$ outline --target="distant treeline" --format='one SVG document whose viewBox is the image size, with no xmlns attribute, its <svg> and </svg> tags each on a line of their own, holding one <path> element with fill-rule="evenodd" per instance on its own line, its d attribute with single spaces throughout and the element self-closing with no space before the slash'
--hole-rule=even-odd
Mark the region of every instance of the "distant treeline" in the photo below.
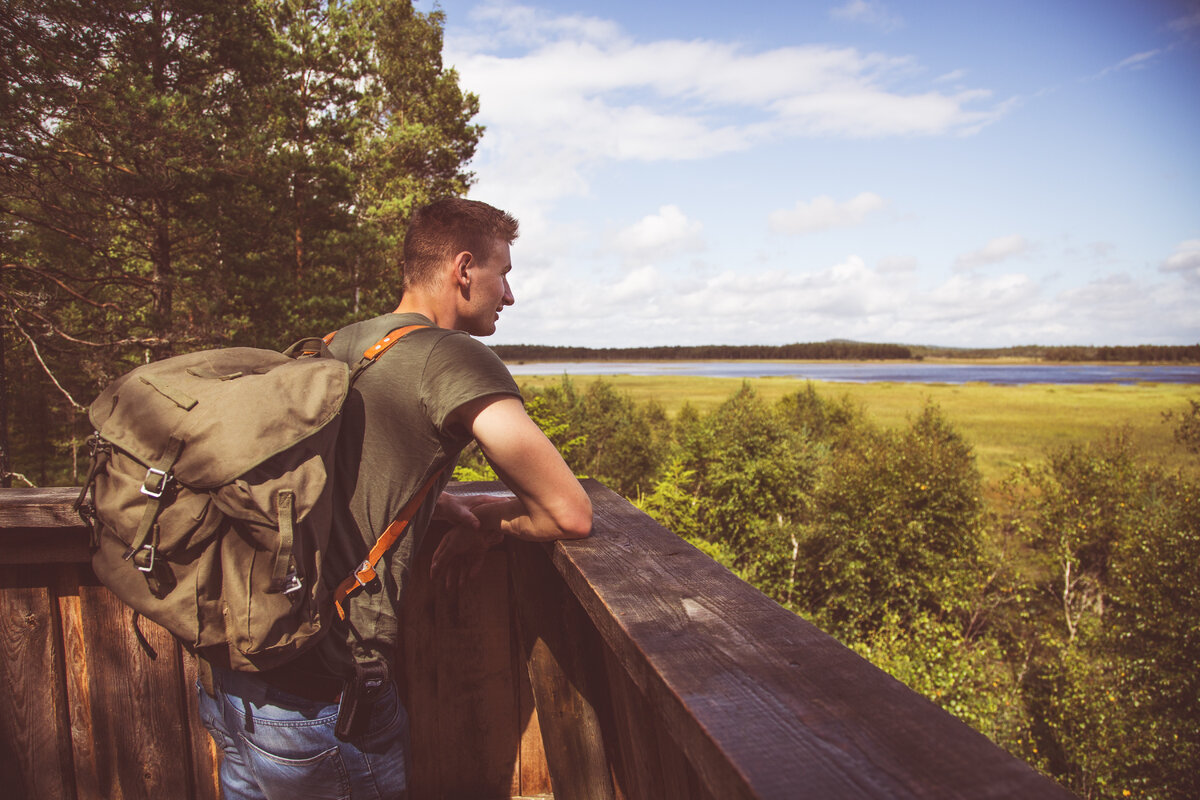
<svg viewBox="0 0 1200 800">
<path fill-rule="evenodd" d="M 1050 361 L 1081 362 L 1200 363 L 1200 344 L 1179 346 L 1159 345 L 1116 346 L 1045 346 L 1031 345 L 1003 348 L 966 348 L 912 347 L 915 357 L 970 358 L 1023 358 Z"/>
<path fill-rule="evenodd" d="M 611 348 L 529 345 L 497 345 L 492 348 L 504 361 L 613 361 L 636 360 L 752 360 L 775 359 L 798 360 L 890 360 L 915 358 L 910 347 L 892 344 L 878 344 L 847 341 L 830 341 L 819 343 L 800 343 L 777 346 L 757 345 L 740 346 L 724 345 Z"/>
<path fill-rule="evenodd" d="M 1045 349 L 1043 359 L 1058 361 L 1141 362 L 1200 362 L 1200 344 L 1183 346 L 1168 346 L 1152 345 L 1097 347 L 1050 347 Z"/>
</svg>

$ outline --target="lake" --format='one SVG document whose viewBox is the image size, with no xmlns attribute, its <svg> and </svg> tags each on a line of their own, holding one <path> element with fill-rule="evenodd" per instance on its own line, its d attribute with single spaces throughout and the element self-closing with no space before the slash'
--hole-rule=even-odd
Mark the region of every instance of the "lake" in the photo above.
<svg viewBox="0 0 1200 800">
<path fill-rule="evenodd" d="M 1200 384 L 1200 365 L 1137 366 L 1107 365 L 971 364 L 859 362 L 704 361 L 630 361 L 626 362 L 549 362 L 509 364 L 513 376 L 546 375 L 610 375 L 665 376 L 670 375 L 738 378 L 787 377 L 822 381 L 864 383 L 879 382 L 959 384 L 977 382 L 1001 385 L 1046 384 L 1125 384 L 1148 383 Z"/>
</svg>

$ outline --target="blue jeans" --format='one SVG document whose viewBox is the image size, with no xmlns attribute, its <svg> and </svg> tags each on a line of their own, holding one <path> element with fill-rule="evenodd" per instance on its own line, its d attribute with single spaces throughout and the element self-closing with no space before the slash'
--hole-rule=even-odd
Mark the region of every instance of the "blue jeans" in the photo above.
<svg viewBox="0 0 1200 800">
<path fill-rule="evenodd" d="M 223 800 L 378 800 L 407 797 L 408 758 L 410 751 L 408 719 L 393 682 L 374 702 L 365 734 L 348 743 L 337 739 L 334 734 L 339 705 L 315 702 L 280 691 L 252 675 L 213 667 L 215 698 L 199 687 L 199 714 L 223 756 L 219 772 Z"/>
</svg>

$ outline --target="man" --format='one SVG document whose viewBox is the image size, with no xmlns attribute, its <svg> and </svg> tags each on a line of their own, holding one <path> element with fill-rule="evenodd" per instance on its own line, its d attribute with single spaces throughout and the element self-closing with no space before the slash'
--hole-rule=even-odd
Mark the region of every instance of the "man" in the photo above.
<svg viewBox="0 0 1200 800">
<path fill-rule="evenodd" d="M 357 380 L 344 410 L 335 487 L 340 513 L 335 519 L 323 573 L 334 585 L 353 572 L 380 535 L 428 481 L 433 486 L 405 533 L 378 566 L 379 579 L 352 591 L 345 600 L 346 615 L 316 647 L 288 665 L 266 673 L 247 674 L 212 668 L 211 690 L 200 690 L 201 715 L 222 752 L 221 781 L 225 799 L 405 797 L 407 784 L 408 724 L 387 669 L 398 637 L 398 612 L 408 567 L 431 520 L 439 519 L 452 525 L 434 554 L 433 576 L 450 584 L 461 584 L 476 570 L 486 550 L 507 534 L 527 541 L 585 537 L 591 532 L 592 510 L 588 497 L 555 448 L 526 414 L 515 381 L 492 351 L 472 337 L 494 334 L 500 312 L 515 301 L 508 283 L 511 244 L 517 237 L 518 222 L 507 213 L 476 201 L 449 198 L 416 211 L 406 234 L 403 296 L 395 312 L 349 326 L 335 334 L 330 346 L 336 356 L 352 363 L 389 332 L 406 325 L 426 325 L 407 334 Z M 473 438 L 515 498 L 455 498 L 441 492 L 460 450 Z"/>
</svg>

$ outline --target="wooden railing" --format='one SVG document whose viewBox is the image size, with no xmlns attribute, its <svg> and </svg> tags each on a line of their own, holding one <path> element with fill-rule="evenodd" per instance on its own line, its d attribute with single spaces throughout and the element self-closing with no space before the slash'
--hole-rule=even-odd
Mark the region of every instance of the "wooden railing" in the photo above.
<svg viewBox="0 0 1200 800">
<path fill-rule="evenodd" d="M 1066 791 L 737 578 L 596 482 L 587 482 L 597 517 L 591 538 L 546 546 L 512 542 L 491 554 L 478 580 L 464 592 L 443 591 L 426 579 L 433 536 L 417 557 L 405 606 L 405 636 L 396 660 L 413 730 L 412 798 L 507 798 L 553 794 L 560 800 L 579 798 L 899 798 L 1070 797 Z M 0 490 L 0 783 L 7 798 L 216 798 L 216 754 L 196 716 L 194 663 L 163 630 L 140 623 L 158 657 L 151 660 L 136 641 L 126 609 L 90 574 L 86 533 L 70 510 L 73 489 Z M 499 484 L 458 484 L 453 491 L 500 491 Z"/>
</svg>

